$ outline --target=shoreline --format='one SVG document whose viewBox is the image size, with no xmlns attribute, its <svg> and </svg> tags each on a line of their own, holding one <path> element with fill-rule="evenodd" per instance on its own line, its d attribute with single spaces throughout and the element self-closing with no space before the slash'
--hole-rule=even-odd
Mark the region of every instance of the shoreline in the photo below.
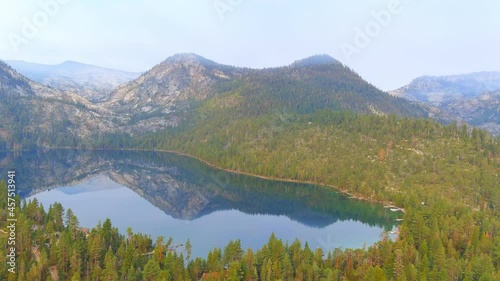
<svg viewBox="0 0 500 281">
<path fill-rule="evenodd" d="M 42 149 L 53 150 L 61 149 L 70 150 L 77 150 L 100 151 L 115 151 L 160 152 L 169 153 L 187 157 L 194 159 L 212 168 L 234 174 L 240 175 L 244 175 L 258 178 L 268 180 L 285 182 L 306 184 L 315 185 L 331 188 L 345 195 L 350 199 L 360 200 L 372 203 L 380 204 L 385 208 L 388 206 L 395 207 L 404 214 L 405 212 L 404 208 L 396 206 L 394 202 L 377 200 L 359 195 L 356 195 L 335 186 L 328 184 L 310 181 L 298 180 L 283 178 L 279 178 L 259 175 L 248 172 L 241 171 L 220 167 L 212 163 L 193 155 L 183 152 L 173 150 L 155 149 L 119 149 L 113 148 L 109 149 L 91 148 L 58 147 L 49 147 Z"/>
<path fill-rule="evenodd" d="M 376 200 L 371 198 L 367 198 L 363 196 L 353 194 L 346 190 L 342 190 L 336 186 L 328 184 L 309 181 L 280 178 L 264 176 L 247 172 L 234 170 L 223 168 L 191 154 L 186 153 L 173 150 L 159 149 L 149 149 L 129 148 L 119 149 L 113 148 L 109 149 L 93 148 L 85 148 L 63 147 L 51 147 L 45 148 L 50 150 L 57 149 L 68 149 L 96 151 L 132 151 L 155 152 L 161 152 L 170 153 L 191 158 L 196 160 L 212 168 L 234 174 L 260 178 L 260 179 L 277 181 L 295 183 L 299 183 L 323 186 L 324 187 L 331 188 L 345 195 L 350 199 L 353 199 L 365 201 L 382 205 L 385 209 L 388 206 L 395 207 L 404 214 L 405 212 L 404 208 L 395 205 L 394 202 Z"/>
</svg>

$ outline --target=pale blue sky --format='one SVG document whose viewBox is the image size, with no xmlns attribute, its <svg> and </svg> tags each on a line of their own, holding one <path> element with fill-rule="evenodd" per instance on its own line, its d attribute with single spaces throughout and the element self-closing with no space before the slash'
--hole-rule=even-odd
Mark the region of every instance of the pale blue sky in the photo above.
<svg viewBox="0 0 500 281">
<path fill-rule="evenodd" d="M 133 71 L 147 70 L 171 55 L 181 52 L 193 52 L 220 63 L 257 68 L 287 65 L 296 60 L 315 54 L 329 54 L 352 68 L 367 80 L 383 90 L 394 89 L 421 75 L 443 75 L 500 69 L 500 0 L 461 1 L 397 0 L 346 1 L 342 0 L 295 1 L 275 0 L 106 0 L 25 0 L 1 0 L 0 8 L 0 59 L 13 59 L 52 64 L 73 60 L 101 66 Z M 45 9 L 39 3 L 57 3 Z M 26 26 L 31 24 L 35 27 L 35 31 Z"/>
</svg>

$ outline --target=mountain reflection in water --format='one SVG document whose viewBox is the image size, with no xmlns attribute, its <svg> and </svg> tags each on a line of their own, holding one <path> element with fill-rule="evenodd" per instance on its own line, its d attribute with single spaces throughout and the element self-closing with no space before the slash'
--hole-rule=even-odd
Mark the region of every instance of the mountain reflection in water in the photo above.
<svg viewBox="0 0 500 281">
<path fill-rule="evenodd" d="M 358 247 L 376 242 L 382 232 L 393 229 L 398 214 L 383 208 L 379 205 L 357 200 L 348 199 L 345 195 L 328 188 L 312 185 L 268 180 L 226 172 L 208 166 L 193 158 L 162 152 L 51 150 L 43 152 L 23 152 L 17 155 L 5 153 L 0 154 L 0 168 L 5 176 L 7 169 L 17 169 L 18 193 L 24 198 L 37 198 L 45 207 L 54 202 L 61 202 L 66 209 L 71 208 L 79 218 L 81 226 L 92 227 L 99 221 L 103 221 L 108 217 L 123 233 L 129 225 L 133 230 L 153 235 L 172 236 L 178 243 L 184 243 L 189 237 L 193 245 L 193 254 L 205 255 L 213 247 L 223 247 L 231 239 L 241 239 L 244 247 L 261 248 L 273 231 L 278 237 L 291 242 L 296 238 L 309 243 L 312 248 L 321 247 L 328 251 L 333 247 Z"/>
</svg>

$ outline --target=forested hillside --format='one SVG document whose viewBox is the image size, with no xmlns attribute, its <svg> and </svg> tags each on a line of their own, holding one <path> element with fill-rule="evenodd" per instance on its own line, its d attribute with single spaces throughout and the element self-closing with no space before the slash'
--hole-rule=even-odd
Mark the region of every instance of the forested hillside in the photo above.
<svg viewBox="0 0 500 281">
<path fill-rule="evenodd" d="M 0 149 L 31 149 L 43 147 L 89 147 L 101 134 L 120 133 L 135 135 L 161 131 L 173 127 L 183 127 L 201 119 L 211 118 L 207 111 L 220 111 L 224 114 L 234 114 L 233 118 L 254 117 L 270 114 L 309 114 L 322 109 L 337 111 L 350 111 L 366 114 L 426 117 L 430 114 L 427 108 L 404 99 L 391 96 L 381 91 L 361 78 L 358 74 L 329 56 L 315 56 L 300 60 L 288 66 L 263 69 L 249 69 L 219 64 L 194 54 L 179 54 L 168 58 L 136 79 L 113 90 L 105 100 L 93 103 L 70 91 L 63 92 L 37 83 L 24 77 L 4 63 L 0 61 L 0 96 L 5 100 L 0 106 L 0 115 L 5 116 L 0 122 Z M 227 110 L 238 109 L 232 112 Z"/>
<path fill-rule="evenodd" d="M 347 190 L 378 200 L 394 200 L 406 211 L 397 241 L 382 237 L 380 242 L 368 248 L 337 250 L 326 254 L 320 249 L 311 249 L 298 241 L 286 243 L 273 236 L 258 252 L 241 249 L 239 241 L 229 242 L 225 249 L 213 249 L 205 259 L 190 257 L 190 242 L 178 247 L 184 241 L 171 241 L 161 237 L 154 242 L 147 236 L 129 231 L 126 235 L 118 233 L 109 220 L 91 230 L 87 236 L 70 210 L 65 212 L 61 205 L 51 206 L 47 213 L 35 200 L 17 211 L 18 273 L 14 275 L 2 270 L 2 278 L 9 280 L 50 280 L 212 280 L 498 280 L 500 262 L 499 183 L 496 174 L 498 170 L 498 143 L 482 131 L 472 131 L 452 125 L 446 127 L 427 120 L 400 119 L 393 117 L 359 116 L 353 114 L 324 111 L 292 122 L 285 120 L 262 120 L 257 134 L 243 133 L 232 138 L 229 130 L 237 131 L 245 123 L 237 123 L 234 128 L 219 128 L 227 133 L 218 139 L 219 131 L 213 131 L 206 140 L 196 140 L 199 136 L 174 132 L 171 138 L 159 135 L 127 143 L 127 145 L 149 145 L 144 141 L 158 141 L 157 146 L 188 151 L 221 166 L 263 174 L 336 184 Z M 245 138 L 259 144 L 255 149 L 249 144 L 243 155 L 253 156 L 248 159 L 217 145 L 229 138 L 243 146 Z M 277 143 L 262 154 L 265 135 L 276 133 Z M 5 182 L 0 185 L 2 210 L 6 210 Z M 290 163 L 274 159 L 273 153 L 287 153 Z M 281 144 L 281 138 L 288 138 L 288 142 L 297 145 L 293 150 Z M 331 168 L 331 174 L 316 172 L 326 166 Z M 322 142 L 325 150 L 311 148 Z M 281 164 L 290 166 L 284 170 L 275 168 Z M 297 163 L 296 173 L 287 173 Z M 247 163 L 238 168 L 231 163 Z M 334 171 L 346 165 L 348 170 Z M 251 132 L 253 127 L 247 125 L 245 130 Z M 2 222 L 6 217 L 6 212 L 2 212 Z M 333 159 L 324 159 L 331 154 Z M 8 239 L 3 233 L 1 239 Z"/>
<path fill-rule="evenodd" d="M 441 125 L 431 120 L 403 118 L 392 116 L 360 115 L 354 113 L 323 110 L 301 115 L 270 114 L 249 118 L 235 118 L 238 108 L 219 110 L 215 101 L 200 110 L 200 116 L 192 125 L 138 138 L 110 137 L 104 146 L 127 148 L 150 147 L 189 153 L 222 168 L 269 177 L 313 182 L 339 188 L 360 198 L 394 203 L 406 210 L 398 242 L 384 241 L 353 256 L 351 250 L 336 253 L 344 259 L 336 273 L 350 280 L 384 280 L 369 277 L 380 269 L 387 280 L 493 280 L 499 279 L 500 241 L 500 183 L 498 176 L 500 143 L 484 131 L 455 125 Z"/>
</svg>

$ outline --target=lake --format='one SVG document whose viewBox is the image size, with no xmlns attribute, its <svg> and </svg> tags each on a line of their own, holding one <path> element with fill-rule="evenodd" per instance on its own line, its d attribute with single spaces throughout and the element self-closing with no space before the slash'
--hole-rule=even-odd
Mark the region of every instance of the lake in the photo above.
<svg viewBox="0 0 500 281">
<path fill-rule="evenodd" d="M 212 168 L 195 159 L 170 153 L 156 152 L 50 150 L 17 154 L 2 153 L 0 164 L 3 176 L 8 168 L 17 170 L 18 193 L 29 201 L 35 198 L 46 207 L 58 201 L 67 209 L 71 207 L 82 227 L 93 227 L 107 218 L 124 234 L 129 226 L 136 232 L 150 234 L 154 240 L 157 236 L 172 237 L 175 244 L 183 244 L 190 238 L 193 256 L 206 256 L 213 247 L 223 248 L 230 240 L 240 239 L 243 248 L 260 249 L 274 232 L 277 238 L 292 243 L 297 237 L 303 243 L 307 242 L 312 249 L 321 248 L 325 251 L 333 250 L 338 247 L 347 248 L 358 248 L 371 245 L 379 240 L 382 233 L 393 230 L 400 215 L 378 205 L 348 198 L 343 194 L 330 188 L 312 185 L 268 180 L 231 173 Z"/>
</svg>

